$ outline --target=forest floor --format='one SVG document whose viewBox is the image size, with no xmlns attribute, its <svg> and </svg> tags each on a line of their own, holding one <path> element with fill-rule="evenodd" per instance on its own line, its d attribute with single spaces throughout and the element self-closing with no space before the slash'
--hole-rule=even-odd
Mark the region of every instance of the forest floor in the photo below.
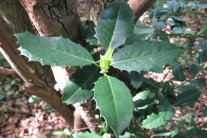
<svg viewBox="0 0 207 138">
<path fill-rule="evenodd" d="M 61 138 L 61 136 L 54 135 L 55 132 L 58 131 L 62 132 L 64 129 L 68 127 L 68 126 L 64 119 L 55 113 L 46 103 L 35 97 L 25 95 L 18 86 L 19 86 L 19 82 L 20 83 L 18 79 L 14 77 L 9 77 L 11 78 L 1 78 L 0 85 L 0 138 L 14 138 L 18 137 L 23 138 Z"/>
<path fill-rule="evenodd" d="M 19 87 L 21 82 L 15 77 L 3 78 L 1 76 L 0 85 L 0 138 L 14 138 L 18 137 L 23 138 L 61 138 L 65 137 L 57 134 L 64 134 L 63 132 L 64 128 L 66 131 L 68 126 L 62 117 L 56 114 L 47 104 L 36 97 L 30 96 L 24 94 Z M 203 92 L 199 100 L 193 106 L 186 109 L 185 110 L 177 108 L 175 117 L 174 122 L 176 125 L 176 120 L 182 115 L 191 113 L 195 114 L 194 118 L 195 118 L 197 125 L 204 125 L 207 121 L 204 117 L 206 113 L 203 112 L 205 107 L 207 104 L 207 92 L 205 88 L 201 90 Z M 164 75 L 160 74 L 153 73 L 148 76 L 158 81 Z M 172 128 L 166 128 L 169 129 L 174 129 Z"/>
</svg>

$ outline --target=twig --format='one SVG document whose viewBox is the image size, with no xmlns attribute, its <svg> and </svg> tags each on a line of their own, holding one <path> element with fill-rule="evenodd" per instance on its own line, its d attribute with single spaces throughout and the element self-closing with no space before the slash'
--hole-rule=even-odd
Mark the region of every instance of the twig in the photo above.
<svg viewBox="0 0 207 138">
<path fill-rule="evenodd" d="M 129 0 L 128 3 L 130 7 L 133 11 L 136 17 L 136 19 L 139 19 L 142 14 L 150 8 L 156 0 Z"/>
<path fill-rule="evenodd" d="M 12 69 L 5 68 L 0 66 L 0 75 L 4 76 L 8 76 L 15 75 L 17 73 Z"/>
<path fill-rule="evenodd" d="M 19 114 L 32 115 L 32 113 L 26 112 L 22 112 L 10 110 L 0 110 L 0 112 L 4 113 L 13 114 Z"/>
</svg>

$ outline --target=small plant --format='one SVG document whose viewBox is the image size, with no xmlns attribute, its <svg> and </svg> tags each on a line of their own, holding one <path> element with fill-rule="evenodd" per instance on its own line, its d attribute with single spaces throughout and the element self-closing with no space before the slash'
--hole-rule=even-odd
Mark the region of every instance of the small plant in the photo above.
<svg viewBox="0 0 207 138">
<path fill-rule="evenodd" d="M 175 114 L 174 106 L 184 106 L 193 104 L 200 96 L 200 92 L 195 85 L 187 85 L 177 86 L 171 81 L 158 83 L 148 78 L 144 77 L 143 73 L 150 72 L 161 72 L 166 68 L 173 68 L 174 75 L 176 80 L 181 81 L 185 79 L 182 75 L 183 67 L 178 64 L 174 64 L 176 60 L 180 57 L 184 50 L 182 46 L 171 44 L 165 35 L 160 35 L 159 30 L 164 23 L 155 23 L 154 28 L 141 25 L 142 24 L 135 24 L 135 18 L 129 6 L 125 2 L 117 1 L 108 5 L 102 14 L 96 26 L 91 22 L 87 22 L 82 31 L 86 39 L 91 45 L 90 52 L 80 45 L 62 37 L 42 37 L 36 36 L 28 32 L 16 34 L 18 41 L 21 46 L 19 49 L 22 55 L 28 57 L 30 61 L 38 61 L 44 65 L 78 67 L 78 69 L 71 77 L 64 90 L 62 99 L 65 104 L 73 104 L 87 100 L 96 100 L 96 108 L 100 110 L 100 115 L 104 118 L 106 125 L 110 128 L 103 131 L 112 130 L 117 137 L 125 132 L 129 132 L 137 136 L 141 136 L 141 131 L 140 127 L 148 129 L 154 129 L 162 126 L 171 121 Z M 191 64 L 192 76 L 196 76 L 197 65 Z M 178 35 L 181 28 L 174 28 L 174 33 Z M 179 8 L 170 6 L 176 12 Z M 172 19 L 176 21 L 182 22 L 173 16 Z M 85 136 L 91 137 L 89 133 L 85 133 Z M 140 130 L 139 135 L 135 130 Z M 98 47 L 99 51 L 95 52 Z M 91 136 L 96 135 L 91 133 Z M 160 36 L 158 40 L 158 33 Z"/>
</svg>

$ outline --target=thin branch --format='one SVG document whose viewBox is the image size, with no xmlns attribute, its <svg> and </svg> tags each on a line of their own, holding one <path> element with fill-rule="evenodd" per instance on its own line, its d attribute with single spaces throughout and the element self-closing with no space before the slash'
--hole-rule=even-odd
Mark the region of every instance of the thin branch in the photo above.
<svg viewBox="0 0 207 138">
<path fill-rule="evenodd" d="M 15 75 L 17 73 L 12 69 L 5 68 L 0 66 L 0 75 L 4 76 L 8 76 Z"/>
<path fill-rule="evenodd" d="M 139 19 L 142 14 L 148 10 L 153 4 L 156 0 L 129 0 L 128 3 L 130 7 L 133 11 L 136 17 L 136 19 Z"/>
</svg>

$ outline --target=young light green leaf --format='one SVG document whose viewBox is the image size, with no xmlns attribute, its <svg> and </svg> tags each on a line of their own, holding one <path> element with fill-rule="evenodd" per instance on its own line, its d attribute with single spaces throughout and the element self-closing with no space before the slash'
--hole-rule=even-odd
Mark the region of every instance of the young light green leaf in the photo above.
<svg viewBox="0 0 207 138">
<path fill-rule="evenodd" d="M 124 2 L 119 1 L 115 2 L 114 2 L 108 5 L 102 14 L 97 24 L 96 31 L 96 37 L 98 38 L 98 42 L 104 47 L 107 49 L 110 48 L 110 49 L 114 49 L 124 44 L 125 41 L 128 36 L 131 32 L 133 28 L 135 21 L 135 19 L 131 10 L 128 5 Z"/>
<path fill-rule="evenodd" d="M 81 101 L 86 100 L 94 95 L 93 94 L 91 91 L 93 89 L 94 85 L 93 83 L 101 76 L 100 71 L 100 69 L 95 66 L 87 66 L 80 69 L 79 69 L 71 76 L 69 81 L 64 89 L 63 96 L 63 103 L 70 104 L 74 104 Z"/>
<path fill-rule="evenodd" d="M 101 116 L 105 118 L 107 124 L 110 126 L 117 136 L 127 127 L 129 126 L 130 122 L 133 117 L 133 112 L 134 104 L 133 106 L 132 96 L 129 89 L 124 83 L 117 79 L 113 77 L 109 76 L 104 76 L 99 79 L 95 84 L 94 91 L 94 99 L 96 100 L 97 106 L 100 110 L 100 112 Z"/>
<path fill-rule="evenodd" d="M 107 50 L 107 51 L 104 56 L 100 55 L 100 61 L 101 73 L 107 73 L 109 68 L 111 64 L 111 59 L 113 52 L 113 50 L 109 50 L 111 49 Z"/>
<path fill-rule="evenodd" d="M 99 135 L 94 133 L 84 132 L 86 133 L 82 133 L 78 134 L 78 138 L 101 138 L 103 137 Z"/>
<path fill-rule="evenodd" d="M 121 70 L 125 70 L 129 72 L 134 71 L 135 71 L 139 72 L 144 70 L 149 71 L 153 71 L 159 69 L 160 69 L 166 64 L 170 64 L 176 60 L 181 54 L 183 50 L 174 46 L 174 45 L 168 43 L 162 42 L 149 42 L 140 40 L 140 41 L 130 45 L 128 45 L 121 49 L 116 52 L 112 57 L 112 66 L 113 66 Z"/>
<path fill-rule="evenodd" d="M 147 118 L 143 121 L 142 126 L 144 128 L 151 129 L 161 127 L 163 125 L 174 116 L 174 113 L 173 113 L 169 111 L 165 112 L 159 112 L 159 114 L 157 115 L 153 113 L 151 115 L 147 116 Z"/>
<path fill-rule="evenodd" d="M 21 53 L 21 55 L 23 55 L 29 58 L 29 60 L 41 62 L 43 64 L 51 65 L 64 66 L 83 66 L 87 65 L 94 64 L 94 61 L 92 57 L 89 52 L 80 45 L 73 42 L 68 39 L 66 39 L 62 37 L 40 37 L 28 32 L 24 32 L 26 33 L 22 33 L 16 34 L 17 39 L 21 46 L 19 49 Z"/>
</svg>

